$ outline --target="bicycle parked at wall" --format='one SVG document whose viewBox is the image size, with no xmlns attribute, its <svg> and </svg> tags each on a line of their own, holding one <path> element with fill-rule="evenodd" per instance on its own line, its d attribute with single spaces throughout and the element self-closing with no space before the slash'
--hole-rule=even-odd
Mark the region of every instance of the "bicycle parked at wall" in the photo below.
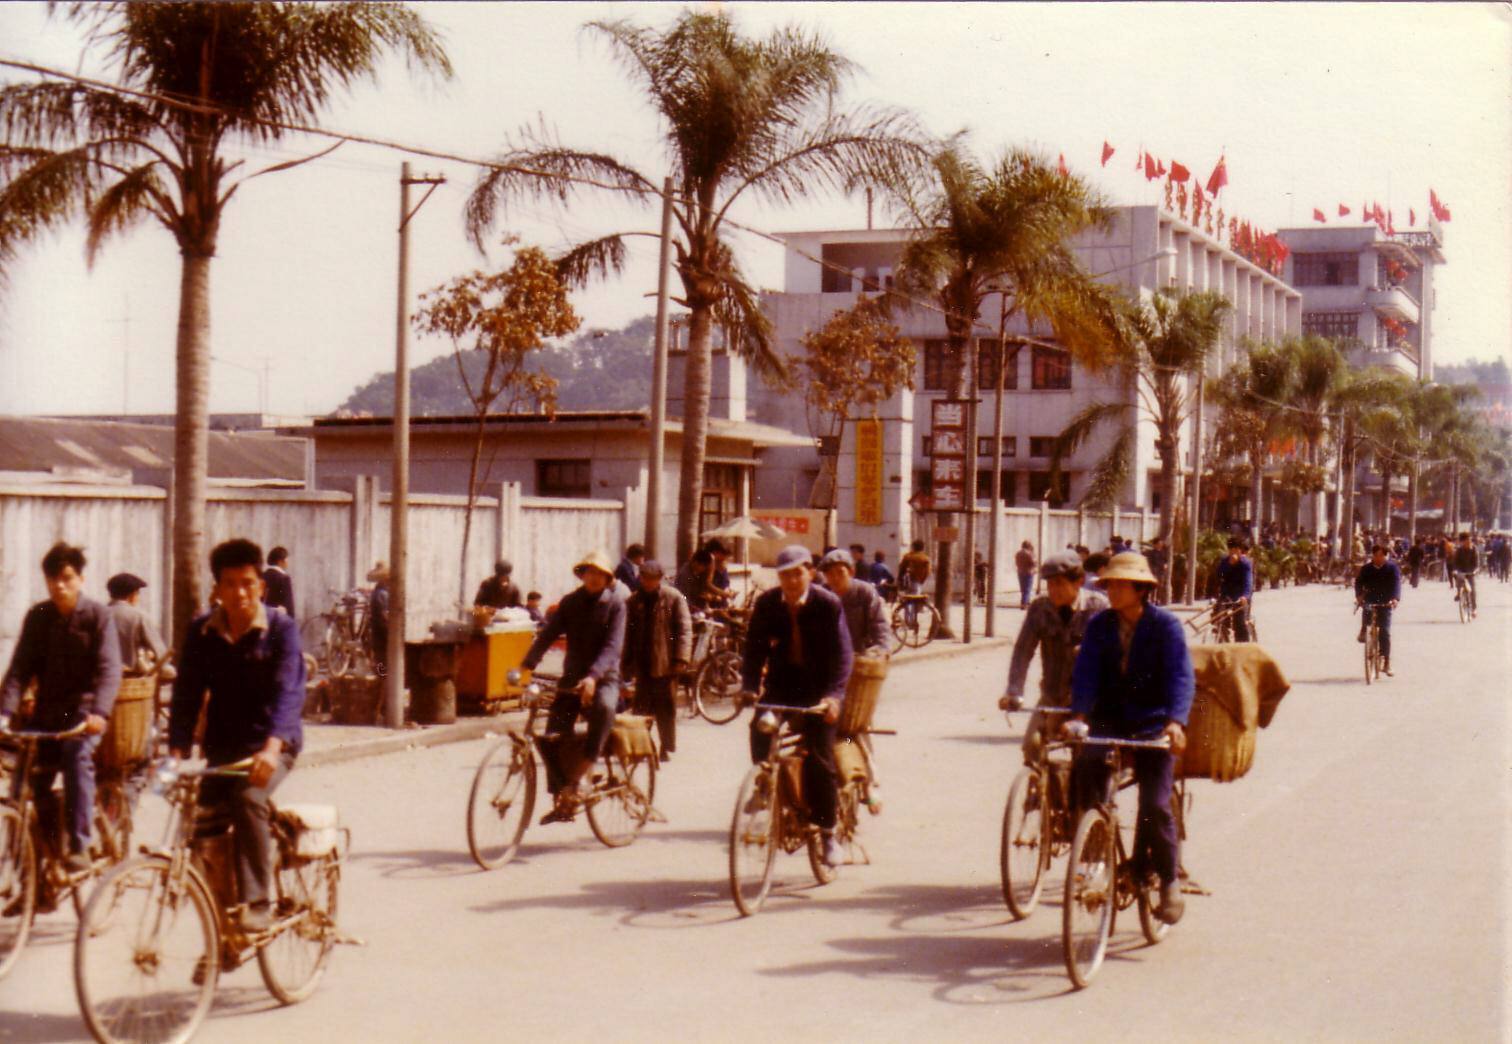
<svg viewBox="0 0 1512 1044">
<path fill-rule="evenodd" d="M 329 677 L 369 673 L 371 669 L 370 632 L 368 593 L 360 588 L 344 592 L 332 590 L 335 600 L 328 610 L 305 620 L 301 627 L 301 638 L 304 650 L 313 657 L 319 673 Z"/>
<path fill-rule="evenodd" d="M 335 918 L 345 832 L 338 827 L 336 809 L 326 805 L 292 805 L 273 809 L 275 905 L 267 928 L 255 931 L 242 926 L 229 817 L 223 807 L 199 807 L 200 782 L 210 776 L 246 776 L 251 759 L 230 765 L 183 771 L 165 761 L 156 775 L 171 807 L 163 846 L 126 860 L 103 877 L 91 895 L 79 924 L 74 959 L 76 993 L 87 1027 L 98 1042 L 186 1041 L 195 1033 L 210 1009 L 219 975 L 256 956 L 264 983 L 281 1004 L 292 1004 L 311 996 L 324 973 L 333 945 L 339 941 Z"/>
</svg>

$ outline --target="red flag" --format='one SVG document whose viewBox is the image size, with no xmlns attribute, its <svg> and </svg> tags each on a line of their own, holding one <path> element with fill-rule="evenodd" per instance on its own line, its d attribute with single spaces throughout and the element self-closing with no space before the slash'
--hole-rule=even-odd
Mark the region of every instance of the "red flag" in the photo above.
<svg viewBox="0 0 1512 1044">
<path fill-rule="evenodd" d="M 1190 176 L 1190 171 L 1183 165 L 1173 159 L 1170 169 L 1170 177 L 1174 180 L 1180 182 L 1186 182 Z"/>
<path fill-rule="evenodd" d="M 1318 222 L 1322 223 L 1326 223 L 1326 218 L 1324 214 L 1321 210 L 1314 208 L 1313 211 L 1313 219 Z"/>
<path fill-rule="evenodd" d="M 1386 231 L 1388 235 L 1395 235 L 1394 220 L 1391 211 L 1387 212 Z"/>
<path fill-rule="evenodd" d="M 1145 154 L 1144 163 L 1144 172 L 1147 180 L 1152 180 L 1158 177 L 1159 175 L 1154 157 L 1149 154 Z"/>
<path fill-rule="evenodd" d="M 1349 216 L 1351 212 L 1349 207 L 1339 203 L 1338 208 L 1338 217 L 1345 217 Z"/>
<path fill-rule="evenodd" d="M 1165 167 L 1163 161 L 1157 160 L 1157 170 L 1156 172 L 1157 176 L 1164 176 L 1167 172 Z"/>
<path fill-rule="evenodd" d="M 1225 157 L 1221 157 L 1210 176 L 1206 184 L 1207 192 L 1215 197 L 1228 182 Z"/>
<path fill-rule="evenodd" d="M 1415 210 L 1409 207 L 1409 227 L 1412 227 L 1416 225 Z"/>
<path fill-rule="evenodd" d="M 1114 154 L 1116 150 L 1105 140 L 1103 143 L 1101 157 L 1101 164 L 1104 168 L 1108 161 Z"/>
<path fill-rule="evenodd" d="M 1441 202 L 1437 196 L 1435 191 L 1430 188 L 1430 206 L 1434 217 L 1441 222 L 1447 222 L 1451 220 L 1451 210 Z"/>
<path fill-rule="evenodd" d="M 1058 170 L 1060 175 L 1064 176 L 1068 176 L 1069 174 L 1064 158 L 1064 153 L 1059 153 Z"/>
</svg>

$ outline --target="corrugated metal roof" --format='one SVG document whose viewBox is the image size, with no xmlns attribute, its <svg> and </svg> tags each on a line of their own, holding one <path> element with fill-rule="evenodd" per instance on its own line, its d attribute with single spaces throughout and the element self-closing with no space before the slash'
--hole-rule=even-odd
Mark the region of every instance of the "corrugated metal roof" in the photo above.
<svg viewBox="0 0 1512 1044">
<path fill-rule="evenodd" d="M 92 468 L 108 472 L 135 472 L 146 468 L 171 466 L 174 455 L 174 430 L 157 425 L 35 417 L 0 416 L 0 468 L 12 472 L 50 472 L 56 469 Z M 210 432 L 208 473 L 211 480 L 301 480 L 305 472 L 305 439 Z"/>
</svg>

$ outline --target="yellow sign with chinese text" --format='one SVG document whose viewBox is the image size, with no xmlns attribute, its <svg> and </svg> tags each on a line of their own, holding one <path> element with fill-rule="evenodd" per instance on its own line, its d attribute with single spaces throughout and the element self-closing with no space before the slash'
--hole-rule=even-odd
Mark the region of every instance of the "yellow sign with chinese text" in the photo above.
<svg viewBox="0 0 1512 1044">
<path fill-rule="evenodd" d="M 880 419 L 856 420 L 855 493 L 855 520 L 857 525 L 874 526 L 882 524 L 883 458 L 883 425 Z"/>
</svg>

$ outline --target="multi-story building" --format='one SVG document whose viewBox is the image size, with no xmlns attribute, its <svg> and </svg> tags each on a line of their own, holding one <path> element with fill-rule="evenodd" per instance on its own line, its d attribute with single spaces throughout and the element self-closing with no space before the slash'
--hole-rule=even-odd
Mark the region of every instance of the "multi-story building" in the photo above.
<svg viewBox="0 0 1512 1044">
<path fill-rule="evenodd" d="M 1300 332 L 1303 309 L 1300 295 L 1279 278 L 1173 214 L 1154 206 L 1119 207 L 1110 229 L 1081 235 L 1072 245 L 1084 268 L 1133 296 L 1146 298 L 1159 289 L 1221 292 L 1232 304 L 1220 350 L 1211 360 L 1210 374 L 1217 375 L 1233 361 L 1243 338 L 1275 338 Z M 1102 430 L 1064 463 L 1062 488 L 1052 490 L 1049 463 L 1051 442 L 1081 408 L 1095 402 L 1136 402 L 1135 393 L 1117 374 L 1090 372 L 1041 330 L 1035 336 L 1051 343 L 1011 353 L 1004 370 L 1003 494 L 1006 504 L 1074 504 L 1085 490 L 1090 467 L 1107 452 L 1116 433 Z M 862 527 L 855 524 L 854 443 L 849 432 L 839 447 L 838 490 L 819 489 L 825 507 L 831 494 L 838 509 L 840 542 L 858 540 L 869 547 L 895 547 L 911 539 L 911 498 L 928 490 L 930 402 L 946 396 L 946 331 L 942 312 L 921 305 L 896 319 L 901 332 L 915 342 L 919 356 L 915 387 L 881 406 L 876 415 L 883 420 L 883 508 L 881 525 Z M 763 298 L 782 351 L 795 358 L 801 355 L 800 337 L 855 302 L 859 293 L 889 286 L 908 230 L 842 230 L 788 233 L 784 289 Z M 756 474 L 755 505 L 792 503 L 793 491 L 813 489 L 820 473 L 819 453 L 809 448 L 773 448 Z M 995 346 L 1000 302 L 990 295 L 978 319 L 983 365 L 979 366 L 979 499 L 990 501 Z M 1120 508 L 1160 510 L 1160 486 L 1153 425 L 1141 417 L 1130 478 L 1119 500 Z M 796 432 L 808 425 L 802 397 L 774 391 L 753 379 L 752 419 Z M 1183 469 L 1190 468 L 1190 434 L 1182 431 Z M 1008 333 L 1028 333 L 1023 323 L 1010 321 Z"/>
</svg>

